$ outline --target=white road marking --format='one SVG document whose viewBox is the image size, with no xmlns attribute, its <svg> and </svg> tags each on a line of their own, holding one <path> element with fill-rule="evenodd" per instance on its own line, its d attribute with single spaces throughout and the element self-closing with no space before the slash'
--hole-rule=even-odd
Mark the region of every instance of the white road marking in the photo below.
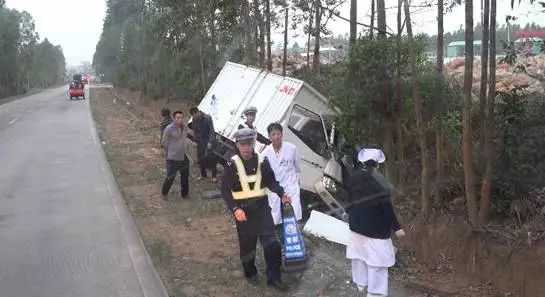
<svg viewBox="0 0 545 297">
<path fill-rule="evenodd" d="M 18 119 L 16 118 L 12 120 L 7 124 L 10 125 L 11 125 L 15 123 Z"/>
<path fill-rule="evenodd" d="M 32 109 L 30 109 L 25 112 L 29 113 L 32 112 Z"/>
</svg>

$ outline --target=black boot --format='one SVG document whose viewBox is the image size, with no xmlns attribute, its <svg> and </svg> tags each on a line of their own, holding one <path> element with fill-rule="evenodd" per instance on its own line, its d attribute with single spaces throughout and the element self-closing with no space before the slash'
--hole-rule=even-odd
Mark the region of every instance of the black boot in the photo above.
<svg viewBox="0 0 545 297">
<path fill-rule="evenodd" d="M 280 280 L 275 280 L 273 281 L 268 283 L 268 287 L 269 286 L 279 291 L 288 291 L 289 289 L 288 285 Z"/>
<path fill-rule="evenodd" d="M 249 277 L 246 277 L 246 279 L 250 285 L 255 286 L 259 286 L 259 280 L 257 275 L 253 275 Z"/>
</svg>

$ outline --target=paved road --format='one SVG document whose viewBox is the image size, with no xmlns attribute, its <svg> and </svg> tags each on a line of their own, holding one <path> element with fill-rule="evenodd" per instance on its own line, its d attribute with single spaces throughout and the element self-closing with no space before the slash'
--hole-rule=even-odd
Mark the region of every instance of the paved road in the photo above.
<svg viewBox="0 0 545 297">
<path fill-rule="evenodd" d="M 0 106 L 0 297 L 160 297 L 167 296 L 164 287 L 158 278 L 111 174 L 110 169 L 96 135 L 94 125 L 90 115 L 88 100 L 68 100 L 67 86 L 42 92 Z"/>
</svg>

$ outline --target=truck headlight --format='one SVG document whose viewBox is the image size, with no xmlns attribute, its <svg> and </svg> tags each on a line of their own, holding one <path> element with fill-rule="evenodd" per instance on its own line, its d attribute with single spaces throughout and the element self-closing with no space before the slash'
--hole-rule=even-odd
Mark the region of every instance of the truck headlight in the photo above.
<svg viewBox="0 0 545 297">
<path fill-rule="evenodd" d="M 331 178 L 325 176 L 322 178 L 322 182 L 327 190 L 334 193 L 337 192 L 337 186 L 334 180 Z"/>
</svg>

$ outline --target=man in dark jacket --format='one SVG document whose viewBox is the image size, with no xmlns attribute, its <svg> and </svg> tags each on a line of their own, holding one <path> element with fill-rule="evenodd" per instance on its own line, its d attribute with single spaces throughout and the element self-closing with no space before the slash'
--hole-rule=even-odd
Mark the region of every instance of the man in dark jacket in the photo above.
<svg viewBox="0 0 545 297">
<path fill-rule="evenodd" d="M 355 169 L 347 184 L 350 196 L 350 203 L 346 210 L 349 217 L 349 240 L 347 246 L 347 258 L 352 260 L 352 273 L 353 281 L 362 293 L 367 288 L 367 296 L 388 296 L 388 268 L 395 264 L 395 251 L 390 237 L 394 232 L 399 238 L 405 235 L 398 221 L 391 201 L 392 187 L 382 175 L 375 171 L 379 163 L 384 162 L 385 158 L 381 150 L 373 149 L 362 149 L 358 155 L 359 164 Z"/>
<path fill-rule="evenodd" d="M 196 107 L 191 107 L 190 112 L 193 119 L 192 124 L 193 135 L 194 139 L 197 143 L 197 154 L 200 167 L 201 175 L 198 180 L 207 178 L 207 169 L 211 170 L 213 183 L 217 182 L 217 159 L 212 150 L 216 138 L 213 122 L 211 116 L 203 112 Z"/>
<path fill-rule="evenodd" d="M 257 271 L 255 264 L 256 245 L 258 237 L 263 248 L 267 267 L 266 269 L 268 285 L 280 291 L 288 290 L 287 285 L 282 282 L 280 269 L 281 263 L 281 248 L 274 232 L 274 225 L 267 197 L 267 189 L 277 194 L 284 203 L 290 203 L 291 199 L 277 181 L 274 173 L 267 159 L 254 151 L 256 132 L 248 127 L 235 132 L 235 136 L 238 151 L 225 166 L 225 173 L 222 180 L 221 191 L 229 211 L 233 213 L 236 221 L 236 226 L 239 240 L 240 256 L 245 276 L 251 284 L 257 284 Z"/>
<path fill-rule="evenodd" d="M 243 110 L 243 114 L 246 118 L 246 121 L 238 126 L 238 129 L 249 128 L 255 130 L 257 133 L 257 141 L 265 145 L 267 145 L 271 144 L 271 141 L 258 132 L 257 131 L 256 127 L 253 125 L 255 121 L 257 112 L 257 108 L 253 106 L 249 106 Z"/>
</svg>

